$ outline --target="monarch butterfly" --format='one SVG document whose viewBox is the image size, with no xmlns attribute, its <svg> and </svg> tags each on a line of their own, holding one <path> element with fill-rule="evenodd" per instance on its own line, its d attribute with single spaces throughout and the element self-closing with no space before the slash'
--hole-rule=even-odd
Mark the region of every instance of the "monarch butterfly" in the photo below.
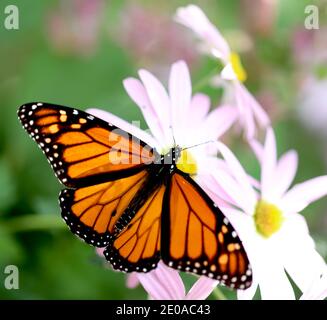
<svg viewBox="0 0 327 320">
<path fill-rule="evenodd" d="M 105 247 L 104 255 L 114 268 L 124 272 L 147 272 L 155 268 L 160 259 L 169 266 L 178 270 L 203 275 L 215 279 L 232 288 L 245 289 L 251 285 L 252 275 L 250 264 L 242 243 L 229 221 L 209 197 L 193 179 L 190 174 L 179 169 L 178 162 L 183 151 L 178 145 L 172 148 L 164 155 L 160 155 L 155 149 L 115 126 L 80 110 L 46 103 L 29 103 L 20 107 L 18 113 L 21 123 L 30 136 L 35 140 L 46 156 L 57 177 L 67 188 L 61 191 L 59 198 L 63 218 L 73 233 L 88 243 L 97 247 Z"/>
</svg>

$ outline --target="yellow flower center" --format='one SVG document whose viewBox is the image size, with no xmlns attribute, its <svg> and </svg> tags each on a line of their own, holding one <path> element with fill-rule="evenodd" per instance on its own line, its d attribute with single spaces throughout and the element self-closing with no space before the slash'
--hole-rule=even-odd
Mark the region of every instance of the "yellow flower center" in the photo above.
<svg viewBox="0 0 327 320">
<path fill-rule="evenodd" d="M 283 215 L 281 210 L 276 206 L 263 200 L 259 200 L 257 204 L 255 210 L 254 219 L 256 227 L 258 233 L 262 235 L 263 237 L 268 238 L 273 234 L 278 231 L 281 227 L 283 222 Z"/>
<path fill-rule="evenodd" d="M 180 157 L 177 162 L 176 164 L 178 169 L 182 171 L 191 175 L 193 175 L 197 173 L 197 166 L 196 161 L 192 154 L 186 150 L 182 150 L 181 153 Z"/>
<path fill-rule="evenodd" d="M 244 82 L 245 82 L 247 78 L 247 74 L 241 62 L 240 56 L 237 53 L 233 52 L 232 52 L 229 59 L 233 69 L 239 81 Z"/>
</svg>

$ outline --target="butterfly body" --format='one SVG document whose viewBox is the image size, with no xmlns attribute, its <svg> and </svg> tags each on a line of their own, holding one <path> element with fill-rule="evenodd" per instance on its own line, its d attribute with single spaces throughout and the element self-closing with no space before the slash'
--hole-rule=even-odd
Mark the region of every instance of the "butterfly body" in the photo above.
<svg viewBox="0 0 327 320">
<path fill-rule="evenodd" d="M 160 258 L 169 266 L 179 270 L 207 276 L 219 280 L 230 287 L 244 289 L 250 286 L 252 279 L 251 269 L 244 248 L 233 227 L 225 216 L 193 178 L 196 166 L 183 163 L 185 154 L 181 147 L 176 146 L 163 155 L 142 141 L 113 125 L 77 109 L 42 103 L 29 103 L 19 108 L 19 118 L 24 128 L 43 150 L 58 178 L 66 187 L 60 194 L 59 200 L 63 218 L 73 233 L 89 244 L 99 247 L 106 247 L 104 255 L 114 268 L 126 272 L 147 272 L 155 268 Z"/>
</svg>

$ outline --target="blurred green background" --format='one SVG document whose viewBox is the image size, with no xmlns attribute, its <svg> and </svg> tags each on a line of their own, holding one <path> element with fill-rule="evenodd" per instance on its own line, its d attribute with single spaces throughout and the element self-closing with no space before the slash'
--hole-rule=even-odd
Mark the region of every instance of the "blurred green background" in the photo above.
<svg viewBox="0 0 327 320">
<path fill-rule="evenodd" d="M 72 235 L 61 218 L 57 198 L 61 187 L 41 152 L 20 126 L 16 114 L 17 108 L 24 103 L 32 101 L 43 101 L 81 108 L 100 107 L 130 121 L 139 120 L 144 124 L 140 113 L 123 89 L 122 80 L 129 76 L 137 76 L 137 68 L 144 67 L 152 71 L 166 83 L 170 63 L 184 58 L 190 66 L 193 84 L 197 84 L 216 67 L 215 62 L 198 55 L 189 31 L 173 22 L 172 16 L 178 6 L 189 4 L 189 1 L 108 1 L 100 0 L 30 1 L 0 0 L 0 298 L 11 299 L 136 299 L 147 298 L 143 288 L 128 289 L 125 284 L 125 275 L 111 271 L 104 265 L 104 261 L 95 254 L 95 250 Z M 196 1 L 229 40 L 233 49 L 239 52 L 249 77 L 246 85 L 254 93 L 273 119 L 281 152 L 294 147 L 299 153 L 300 161 L 296 182 L 326 173 L 327 153 L 327 58 L 326 1 L 289 0 L 285 1 L 240 0 L 212 1 Z M 327 200 L 323 199 L 303 211 L 319 251 L 327 259 Z M 258 175 L 258 168 L 246 146 L 237 138 L 227 140 L 249 172 Z M 20 290 L 6 290 L 3 285 L 5 265 L 16 264 L 20 271 Z M 304 30 L 305 8 L 309 3 L 319 6 L 320 30 Z M 19 12 L 19 30 L 7 30 L 4 26 L 6 5 L 17 5 Z M 200 89 L 210 95 L 215 106 L 219 101 L 220 91 L 208 85 Z M 227 297 L 235 297 L 233 292 L 223 289 Z M 193 280 L 192 276 L 185 276 L 188 286 Z"/>
</svg>

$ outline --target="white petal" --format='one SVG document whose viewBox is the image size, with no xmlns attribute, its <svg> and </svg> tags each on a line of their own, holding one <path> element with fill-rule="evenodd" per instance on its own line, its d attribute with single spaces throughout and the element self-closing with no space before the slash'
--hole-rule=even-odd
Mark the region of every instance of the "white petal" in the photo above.
<svg viewBox="0 0 327 320">
<path fill-rule="evenodd" d="M 258 284 L 257 282 L 253 282 L 251 286 L 248 289 L 244 290 L 237 290 L 237 296 L 238 300 L 252 300 L 258 288 Z"/>
<path fill-rule="evenodd" d="M 237 80 L 237 76 L 235 72 L 231 63 L 228 63 L 223 69 L 220 74 L 222 79 L 229 80 Z"/>
<path fill-rule="evenodd" d="M 284 265 L 286 270 L 290 276 L 295 282 L 302 292 L 304 292 L 308 290 L 315 279 L 320 276 L 325 267 L 325 262 L 315 249 L 314 240 L 310 237 L 308 228 L 304 217 L 298 214 L 293 214 L 288 216 L 283 225 L 281 232 L 284 234 L 282 243 L 280 243 L 280 249 L 283 256 Z"/>
<path fill-rule="evenodd" d="M 294 292 L 291 284 L 287 277 L 287 276 L 282 265 L 271 259 L 265 262 L 267 263 L 261 267 L 266 269 L 266 274 L 260 277 L 259 282 L 259 286 L 262 300 L 294 300 L 295 298 Z"/>
<path fill-rule="evenodd" d="M 299 212 L 309 205 L 311 203 L 326 195 L 327 193 L 327 174 L 326 176 L 322 176 L 311 179 L 302 183 L 297 184 L 292 188 L 288 191 L 282 199 L 281 204 L 282 208 L 287 212 Z"/>
</svg>

